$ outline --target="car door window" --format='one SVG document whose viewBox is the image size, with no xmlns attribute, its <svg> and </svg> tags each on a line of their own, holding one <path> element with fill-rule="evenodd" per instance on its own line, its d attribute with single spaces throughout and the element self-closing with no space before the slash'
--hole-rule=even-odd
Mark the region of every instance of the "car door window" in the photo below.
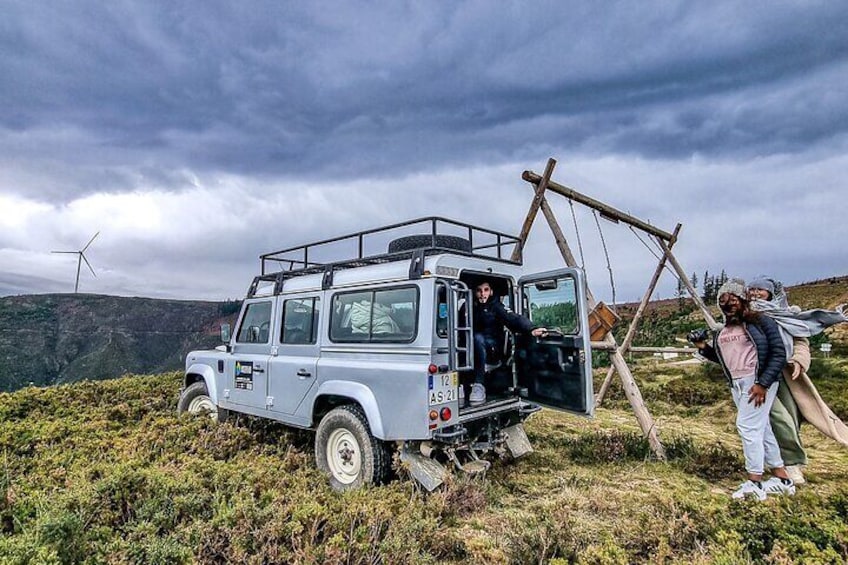
<svg viewBox="0 0 848 565">
<path fill-rule="evenodd" d="M 281 337 L 281 344 L 316 344 L 317 332 L 317 316 L 319 299 L 314 297 L 309 298 L 291 299 L 284 301 Z"/>
<path fill-rule="evenodd" d="M 236 337 L 236 343 L 268 343 L 270 334 L 271 307 L 272 305 L 270 301 L 265 301 L 248 304 L 242 322 Z"/>
<path fill-rule="evenodd" d="M 577 334 L 580 330 L 574 279 L 569 277 L 563 278 L 526 285 L 524 288 L 526 311 L 534 325 L 551 329 L 556 329 L 567 335 Z"/>
</svg>

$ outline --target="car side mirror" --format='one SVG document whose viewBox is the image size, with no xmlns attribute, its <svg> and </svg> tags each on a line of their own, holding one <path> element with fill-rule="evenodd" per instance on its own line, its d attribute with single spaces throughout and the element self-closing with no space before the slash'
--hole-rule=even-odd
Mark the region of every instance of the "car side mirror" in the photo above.
<svg viewBox="0 0 848 565">
<path fill-rule="evenodd" d="M 226 323 L 221 325 L 220 330 L 220 337 L 221 341 L 225 343 L 229 343 L 231 336 L 231 331 L 230 324 Z"/>
</svg>

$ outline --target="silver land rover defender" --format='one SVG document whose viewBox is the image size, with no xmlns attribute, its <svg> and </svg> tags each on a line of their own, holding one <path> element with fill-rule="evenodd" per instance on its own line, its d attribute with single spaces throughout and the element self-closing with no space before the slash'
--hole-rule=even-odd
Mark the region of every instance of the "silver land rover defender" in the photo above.
<svg viewBox="0 0 848 565">
<path fill-rule="evenodd" d="M 483 454 L 519 457 L 533 451 L 521 423 L 542 406 L 591 417 L 594 409 L 584 275 L 581 270 L 569 268 L 535 274 L 525 274 L 520 263 L 506 259 L 518 243 L 517 237 L 434 216 L 261 255 L 261 273 L 251 283 L 232 336 L 228 326 L 221 327 L 224 344 L 211 351 L 193 351 L 187 355 L 184 385 L 178 404 L 179 412 L 208 412 L 221 422 L 234 412 L 272 419 L 291 426 L 315 431 L 315 462 L 338 491 L 386 480 L 395 449 L 411 475 L 430 491 L 440 485 L 450 464 L 468 472 L 484 472 L 490 464 Z M 549 330 L 545 338 L 504 332 L 503 341 L 487 354 L 486 402 L 472 407 L 465 402 L 474 367 L 473 289 L 485 279 L 505 306 Z"/>
</svg>

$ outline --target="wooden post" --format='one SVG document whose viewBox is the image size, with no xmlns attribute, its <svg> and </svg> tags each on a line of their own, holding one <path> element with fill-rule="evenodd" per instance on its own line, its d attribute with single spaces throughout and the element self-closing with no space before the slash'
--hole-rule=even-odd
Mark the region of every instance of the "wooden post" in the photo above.
<svg viewBox="0 0 848 565">
<path fill-rule="evenodd" d="M 682 226 L 678 222 L 672 234 L 672 239 L 661 257 L 647 289 L 642 299 L 620 347 L 622 353 L 626 353 L 630 348 L 634 336 L 638 327 L 639 322 L 655 289 L 666 263 L 667 259 L 671 253 L 671 248 L 677 237 Z M 610 385 L 614 371 L 614 366 L 611 366 L 597 395 L 595 401 L 596 407 L 601 404 Z"/>
<path fill-rule="evenodd" d="M 656 427 L 652 417 L 645 406 L 640 391 L 621 351 L 616 344 L 613 334 L 608 332 L 605 341 L 611 348 L 610 357 L 615 368 L 619 373 L 624 390 L 644 435 L 648 439 L 650 447 L 657 458 L 665 461 L 665 452 L 657 434 Z M 567 265 L 571 267 L 576 267 L 576 261 L 559 226 L 554 214 L 543 195 L 540 199 L 540 206 L 554 235 L 558 247 Z M 591 292 L 587 287 L 587 298 L 590 308 L 594 307 L 595 301 Z"/>
<path fill-rule="evenodd" d="M 538 212 L 539 208 L 544 200 L 544 194 L 554 169 L 556 162 L 553 158 L 549 158 L 544 175 L 540 180 L 537 186 L 534 197 L 519 235 L 519 242 L 515 247 L 511 256 L 511 261 L 521 261 L 523 256 L 523 251 L 524 245 Z"/>
</svg>

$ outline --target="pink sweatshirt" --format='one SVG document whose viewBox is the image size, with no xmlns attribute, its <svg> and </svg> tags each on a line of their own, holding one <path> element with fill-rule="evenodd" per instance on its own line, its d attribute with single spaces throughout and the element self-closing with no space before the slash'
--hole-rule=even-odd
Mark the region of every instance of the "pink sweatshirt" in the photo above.
<svg viewBox="0 0 848 565">
<path fill-rule="evenodd" d="M 718 345 L 731 377 L 735 379 L 755 375 L 757 366 L 757 353 L 756 348 L 742 325 L 728 325 L 720 331 L 718 338 Z"/>
</svg>

